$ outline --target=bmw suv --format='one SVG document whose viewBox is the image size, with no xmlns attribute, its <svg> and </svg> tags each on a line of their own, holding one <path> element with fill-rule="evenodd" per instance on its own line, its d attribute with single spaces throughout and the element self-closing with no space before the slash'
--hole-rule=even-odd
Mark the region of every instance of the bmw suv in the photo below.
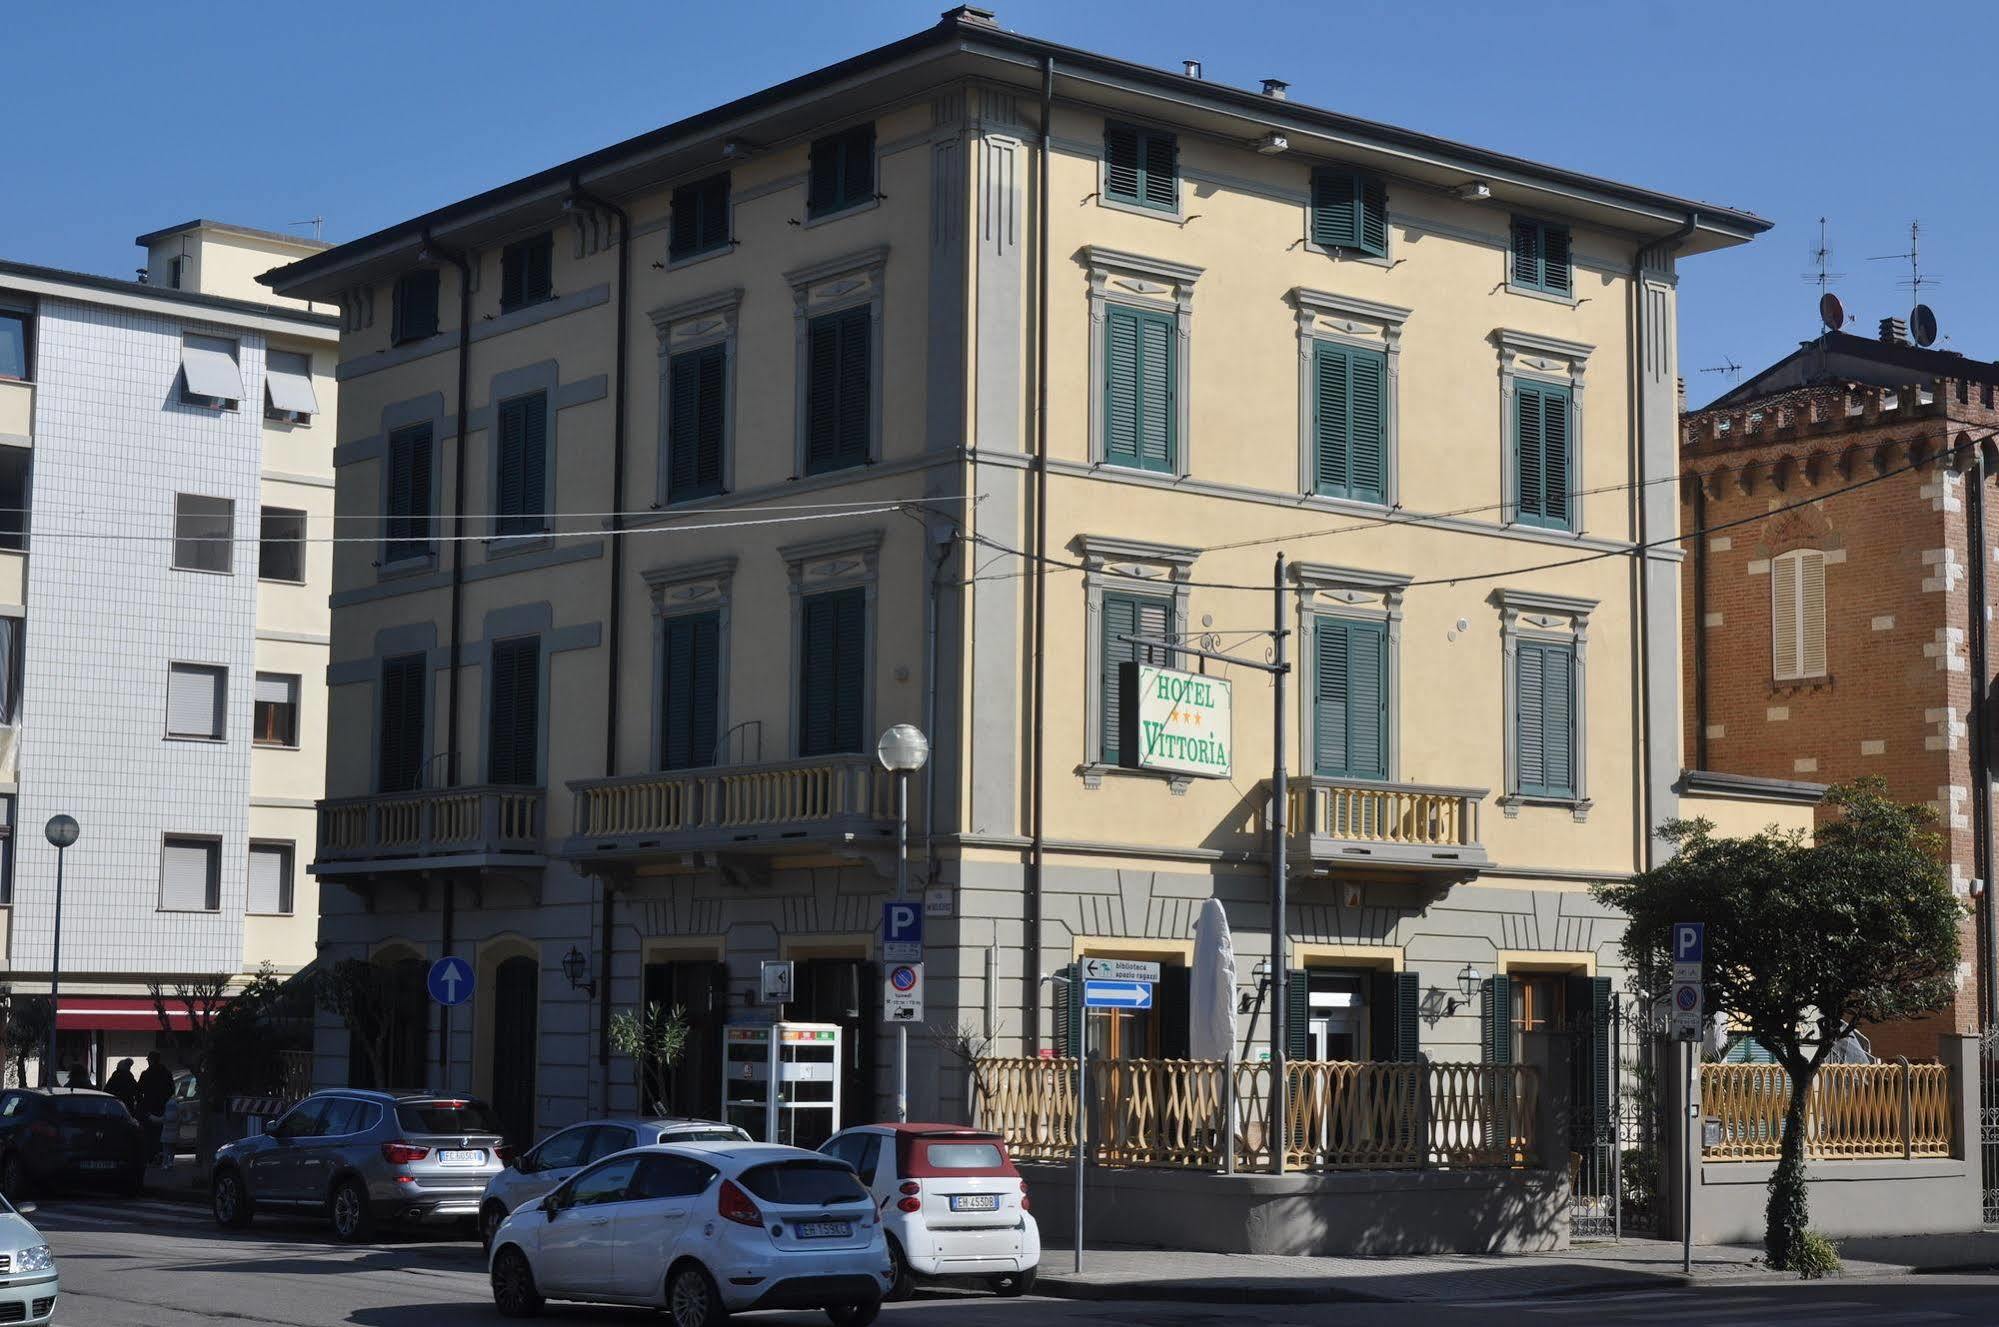
<svg viewBox="0 0 1999 1327">
<path fill-rule="evenodd" d="M 317 1093 L 301 1102 L 262 1135 L 230 1143 L 217 1151 L 211 1185 L 212 1208 L 218 1224 L 238 1229 L 249 1224 L 258 1209 L 324 1212 L 342 1242 L 367 1241 L 378 1222 L 474 1222 L 486 1186 L 511 1157 L 498 1119 L 483 1101 L 435 1094 L 393 1093 L 343 1089 Z"/>
</svg>

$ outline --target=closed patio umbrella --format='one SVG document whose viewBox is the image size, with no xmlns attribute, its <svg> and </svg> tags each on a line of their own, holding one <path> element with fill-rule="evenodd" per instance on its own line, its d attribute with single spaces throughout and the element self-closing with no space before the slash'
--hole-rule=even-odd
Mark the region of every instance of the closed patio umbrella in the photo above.
<svg viewBox="0 0 1999 1327">
<path fill-rule="evenodd" d="M 1233 1174 L 1237 1108 L 1234 1096 L 1234 1061 L 1237 1038 L 1237 966 L 1229 924 L 1219 899 L 1206 899 L 1196 921 L 1191 969 L 1189 1008 L 1190 1017 L 1189 1044 L 1191 1059 L 1223 1061 L 1224 1141 L 1225 1171 Z"/>
</svg>

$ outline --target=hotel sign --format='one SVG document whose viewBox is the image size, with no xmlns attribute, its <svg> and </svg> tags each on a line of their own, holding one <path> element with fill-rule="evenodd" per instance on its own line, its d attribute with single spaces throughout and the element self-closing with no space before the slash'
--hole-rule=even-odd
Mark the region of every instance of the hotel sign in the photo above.
<svg viewBox="0 0 1999 1327">
<path fill-rule="evenodd" d="M 1203 777 L 1228 778 L 1232 773 L 1232 716 L 1230 683 L 1224 679 L 1139 663 L 1120 664 L 1121 708 L 1120 763 L 1127 767 Z"/>
</svg>

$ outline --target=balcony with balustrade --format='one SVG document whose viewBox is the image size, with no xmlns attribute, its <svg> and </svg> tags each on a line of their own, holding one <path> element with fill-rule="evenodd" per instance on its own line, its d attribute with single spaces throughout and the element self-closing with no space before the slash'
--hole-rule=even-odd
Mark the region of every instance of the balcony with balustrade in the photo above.
<svg viewBox="0 0 1999 1327">
<path fill-rule="evenodd" d="M 774 761 L 760 761 L 570 782 L 574 803 L 573 832 L 560 849 L 564 857 L 587 862 L 622 861 L 686 866 L 790 858 L 803 861 L 867 859 L 894 848 L 895 822 L 893 778 L 871 754 L 845 754 Z"/>
<path fill-rule="evenodd" d="M 359 881 L 372 876 L 448 870 L 537 870 L 543 865 L 544 795 L 542 789 L 511 786 L 469 786 L 321 800 L 318 806 L 318 850 L 312 871 L 320 877 Z"/>
<path fill-rule="evenodd" d="M 1288 816 L 1295 867 L 1321 873 L 1343 866 L 1442 878 L 1463 878 L 1492 864 L 1480 839 L 1479 814 L 1488 789 L 1363 781 L 1321 776 L 1301 776 L 1288 780 Z"/>
</svg>

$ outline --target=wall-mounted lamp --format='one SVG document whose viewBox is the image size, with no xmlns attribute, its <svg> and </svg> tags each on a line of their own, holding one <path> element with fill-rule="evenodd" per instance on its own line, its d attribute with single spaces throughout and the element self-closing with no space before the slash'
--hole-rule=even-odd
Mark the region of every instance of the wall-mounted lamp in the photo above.
<svg viewBox="0 0 1999 1327">
<path fill-rule="evenodd" d="M 1460 997 L 1446 997 L 1443 1016 L 1455 1014 L 1459 1009 L 1468 1006 L 1477 995 L 1481 987 L 1482 977 L 1478 970 L 1468 962 L 1458 974 L 1457 983 L 1460 993 Z"/>
<path fill-rule="evenodd" d="M 561 970 L 573 990 L 581 990 L 592 996 L 596 995 L 596 983 L 590 978 L 588 957 L 573 945 L 560 962 Z"/>
<path fill-rule="evenodd" d="M 1245 989 L 1239 992 L 1238 1005 L 1238 1014 L 1248 1014 L 1261 1005 L 1269 986 L 1271 969 L 1268 958 L 1259 958 L 1250 972 L 1254 983 L 1253 989 Z"/>
</svg>

